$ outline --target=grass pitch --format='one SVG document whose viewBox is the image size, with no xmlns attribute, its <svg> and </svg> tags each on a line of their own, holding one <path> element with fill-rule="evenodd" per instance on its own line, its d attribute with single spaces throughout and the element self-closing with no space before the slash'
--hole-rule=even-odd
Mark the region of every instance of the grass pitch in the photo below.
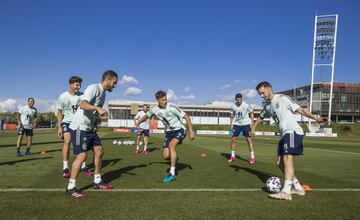
<svg viewBox="0 0 360 220">
<path fill-rule="evenodd" d="M 162 151 L 163 135 L 151 135 L 150 155 L 134 155 L 134 146 L 120 146 L 112 144 L 113 140 L 135 140 L 135 136 L 115 134 L 109 131 L 100 132 L 105 151 L 102 175 L 103 180 L 112 184 L 116 190 L 111 192 L 96 192 L 91 190 L 92 177 L 86 177 L 81 173 L 77 184 L 89 197 L 81 201 L 65 196 L 63 191 L 69 182 L 62 177 L 61 140 L 57 138 L 54 130 L 46 131 L 37 130 L 34 137 L 33 156 L 15 157 L 15 133 L 0 133 L 0 219 L 72 219 L 76 218 L 91 219 L 259 219 L 280 219 L 284 218 L 299 219 L 309 218 L 326 219 L 360 219 L 360 138 L 355 137 L 331 139 L 305 138 L 305 155 L 296 159 L 295 164 L 298 177 L 302 184 L 310 185 L 314 190 L 309 192 L 304 197 L 294 196 L 292 201 L 276 201 L 267 198 L 267 193 L 263 190 L 265 180 L 271 176 L 282 176 L 275 164 L 278 138 L 257 137 L 254 139 L 257 162 L 253 167 L 247 163 L 249 153 L 244 139 L 240 138 L 238 142 L 238 159 L 231 164 L 227 163 L 230 138 L 223 136 L 197 136 L 195 141 L 186 140 L 177 150 L 180 158 L 177 169 L 179 178 L 174 182 L 166 185 L 161 180 L 167 175 L 168 163 L 162 159 Z M 87 160 L 91 167 L 92 151 Z M 41 154 L 41 150 L 46 150 L 46 154 Z"/>
</svg>

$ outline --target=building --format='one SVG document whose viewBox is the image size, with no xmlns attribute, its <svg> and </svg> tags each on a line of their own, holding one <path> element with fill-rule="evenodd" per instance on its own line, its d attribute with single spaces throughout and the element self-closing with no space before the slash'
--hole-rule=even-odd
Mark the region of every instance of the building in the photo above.
<svg viewBox="0 0 360 220">
<path fill-rule="evenodd" d="M 177 105 L 182 109 L 189 115 L 192 120 L 192 123 L 196 125 L 230 125 L 230 119 L 231 105 L 225 106 L 201 105 Z M 108 104 L 109 112 L 108 127 L 134 127 L 134 116 L 137 114 L 144 102 L 134 101 L 110 101 Z M 253 105 L 254 109 L 255 117 L 259 114 L 261 110 L 260 106 Z M 163 124 L 159 121 L 155 120 L 156 127 L 162 128 Z M 146 103 L 151 106 L 157 103 Z M 269 119 L 265 120 L 269 122 Z"/>
<path fill-rule="evenodd" d="M 339 83 L 337 82 L 333 84 L 333 97 L 332 102 L 331 121 L 336 122 L 360 122 L 360 83 Z M 313 92 L 313 113 L 323 116 L 328 116 L 330 92 L 330 83 L 319 83 L 314 85 Z M 280 92 L 279 93 L 287 95 L 290 97 L 300 105 L 309 108 L 310 94 L 310 85 L 292 89 Z"/>
</svg>

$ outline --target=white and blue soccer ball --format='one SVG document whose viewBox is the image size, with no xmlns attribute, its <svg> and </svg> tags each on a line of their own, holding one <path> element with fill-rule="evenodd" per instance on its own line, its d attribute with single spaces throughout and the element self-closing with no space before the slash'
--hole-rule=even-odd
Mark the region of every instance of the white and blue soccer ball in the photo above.
<svg viewBox="0 0 360 220">
<path fill-rule="evenodd" d="M 122 145 L 122 142 L 120 141 L 117 142 L 118 145 Z"/>
<path fill-rule="evenodd" d="M 282 183 L 281 185 L 281 180 L 277 177 L 270 177 L 266 182 L 266 189 L 271 193 L 277 193 L 281 191 Z"/>
<path fill-rule="evenodd" d="M 117 142 L 119 141 L 115 140 L 113 141 L 113 145 L 115 145 L 119 143 Z"/>
</svg>

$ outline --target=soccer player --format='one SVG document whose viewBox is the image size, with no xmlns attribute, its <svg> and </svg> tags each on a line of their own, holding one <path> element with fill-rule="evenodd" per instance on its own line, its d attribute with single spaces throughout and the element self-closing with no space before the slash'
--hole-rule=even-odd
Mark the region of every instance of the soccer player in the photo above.
<svg viewBox="0 0 360 220">
<path fill-rule="evenodd" d="M 103 74 L 101 83 L 89 85 L 86 89 L 80 101 L 80 106 L 71 122 L 69 127 L 71 130 L 71 137 L 73 145 L 73 150 L 76 157 L 72 165 L 71 175 L 66 192 L 69 195 L 76 198 L 83 198 L 87 197 L 76 188 L 76 180 L 82 164 L 86 160 L 87 151 L 91 149 L 94 151 L 94 165 L 95 167 L 93 189 L 110 190 L 114 188 L 110 185 L 106 184 L 102 181 L 100 172 L 101 168 L 102 159 L 104 151 L 99 137 L 97 134 L 97 123 L 99 116 L 104 117 L 108 115 L 106 110 L 103 107 L 105 101 L 106 91 L 110 92 L 117 86 L 118 76 L 113 70 L 108 70 Z"/>
<path fill-rule="evenodd" d="M 190 117 L 181 109 L 175 105 L 167 102 L 167 93 L 160 90 L 155 95 L 158 104 L 149 111 L 142 118 L 136 122 L 137 129 L 140 129 L 140 124 L 152 117 L 154 115 L 161 121 L 162 121 L 165 126 L 166 135 L 163 147 L 163 156 L 165 160 L 170 160 L 170 171 L 167 177 L 163 178 L 163 182 L 168 183 L 173 181 L 176 179 L 176 175 L 175 168 L 176 168 L 177 156 L 176 147 L 181 144 L 186 136 L 186 131 L 189 135 L 189 139 L 194 140 L 195 136 L 194 134 Z M 187 131 L 182 121 L 184 118 L 185 120 L 189 131 Z"/>
<path fill-rule="evenodd" d="M 248 144 L 248 148 L 250 152 L 249 164 L 254 166 L 255 162 L 254 147 L 251 137 L 251 128 L 253 124 L 254 118 L 254 111 L 251 105 L 247 104 L 248 103 L 243 102 L 243 95 L 239 93 L 235 95 L 236 102 L 232 108 L 232 112 L 230 120 L 230 127 L 233 132 L 231 144 L 231 155 L 228 162 L 233 162 L 236 158 L 235 154 L 236 152 L 236 139 L 239 135 L 243 134 Z"/>
<path fill-rule="evenodd" d="M 149 119 L 150 121 L 149 117 L 147 120 L 140 124 L 140 130 L 138 130 L 137 143 L 135 154 L 139 154 L 140 152 L 140 146 L 139 148 L 141 137 L 143 137 L 144 143 L 144 154 L 148 154 L 148 152 L 147 148 L 150 131 L 149 128 Z M 135 125 L 137 121 L 145 115 L 147 114 L 149 107 L 147 104 L 144 104 L 141 111 L 138 112 L 134 119 Z"/>
<path fill-rule="evenodd" d="M 270 82 L 263 81 L 258 84 L 256 88 L 260 96 L 266 101 L 263 108 L 252 129 L 252 135 L 255 135 L 256 127 L 260 124 L 266 113 L 270 114 L 270 115 L 276 123 L 281 133 L 281 139 L 278 145 L 278 156 L 277 163 L 285 177 L 285 182 L 282 191 L 278 193 L 269 195 L 270 198 L 284 200 L 292 200 L 292 194 L 305 195 L 305 192 L 295 175 L 294 160 L 294 156 L 301 155 L 303 154 L 303 142 L 304 134 L 303 130 L 294 118 L 293 114 L 298 113 L 314 120 L 319 123 L 328 121 L 325 117 L 318 118 L 306 109 L 301 107 L 290 99 L 288 96 L 280 94 L 274 94 Z"/>
<path fill-rule="evenodd" d="M 28 136 L 27 137 L 27 146 L 25 155 L 29 156 L 33 155 L 32 154 L 30 150 L 32 145 L 33 135 L 33 127 L 36 127 L 37 110 L 34 106 L 35 102 L 34 98 L 30 97 L 27 101 L 27 106 L 20 108 L 19 113 L 18 115 L 17 113 L 17 120 L 19 128 L 17 140 L 17 151 L 16 156 L 23 156 L 23 155 L 20 150 L 22 140 L 24 135 Z"/>
<path fill-rule="evenodd" d="M 58 136 L 64 139 L 63 150 L 62 148 L 63 166 L 63 178 L 70 178 L 70 172 L 68 164 L 69 156 L 69 150 L 71 142 L 71 135 L 69 127 L 70 123 L 74 117 L 75 114 L 80 104 L 80 98 L 83 93 L 79 92 L 81 87 L 82 79 L 77 76 L 72 76 L 69 80 L 69 89 L 65 92 L 60 95 L 58 99 L 57 105 L 58 113 L 57 111 L 58 129 Z M 91 176 L 91 173 L 86 165 L 85 160 L 81 168 L 86 171 L 85 176 Z"/>
</svg>

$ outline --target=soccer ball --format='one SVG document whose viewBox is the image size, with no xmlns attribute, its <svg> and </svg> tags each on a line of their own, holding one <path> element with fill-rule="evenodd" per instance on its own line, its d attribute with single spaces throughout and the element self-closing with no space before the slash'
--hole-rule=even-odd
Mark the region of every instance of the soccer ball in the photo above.
<svg viewBox="0 0 360 220">
<path fill-rule="evenodd" d="M 122 145 L 122 142 L 120 141 L 117 142 L 118 145 Z"/>
<path fill-rule="evenodd" d="M 266 182 L 266 188 L 269 192 L 273 193 L 277 193 L 281 191 L 281 185 L 282 187 L 281 180 L 277 177 L 270 177 Z"/>
<path fill-rule="evenodd" d="M 118 143 L 115 139 L 113 142 L 114 145 L 118 144 Z"/>
<path fill-rule="evenodd" d="M 144 142 L 140 141 L 139 145 L 143 145 L 143 143 Z"/>
</svg>

